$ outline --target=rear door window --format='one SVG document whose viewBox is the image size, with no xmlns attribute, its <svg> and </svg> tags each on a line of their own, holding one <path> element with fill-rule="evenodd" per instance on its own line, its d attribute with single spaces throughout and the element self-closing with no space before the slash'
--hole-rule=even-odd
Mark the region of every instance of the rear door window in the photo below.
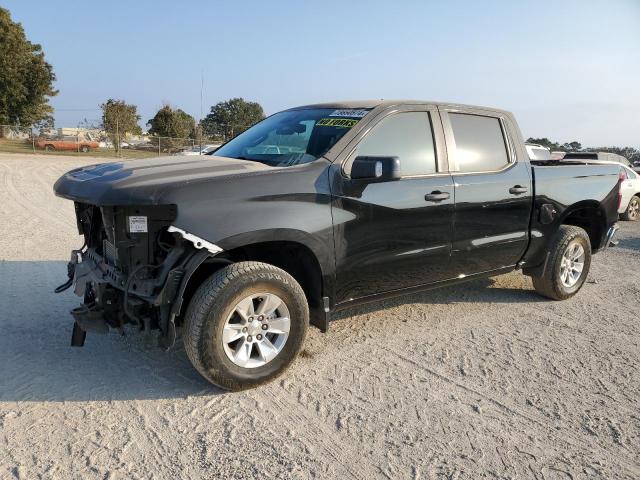
<svg viewBox="0 0 640 480">
<path fill-rule="evenodd" d="M 455 148 L 452 153 L 454 169 L 459 172 L 474 172 L 497 171 L 507 166 L 509 161 L 505 139 L 499 118 L 472 114 L 448 113 L 455 141 Z"/>
</svg>

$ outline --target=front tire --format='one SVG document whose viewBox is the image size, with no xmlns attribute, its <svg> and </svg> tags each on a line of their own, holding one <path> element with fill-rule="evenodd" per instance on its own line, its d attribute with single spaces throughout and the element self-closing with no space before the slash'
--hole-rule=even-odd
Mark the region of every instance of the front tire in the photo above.
<svg viewBox="0 0 640 480">
<path fill-rule="evenodd" d="M 87 145 L 83 145 L 83 147 L 82 145 L 80 149 L 81 151 L 81 152 L 85 153 L 89 152 L 89 147 Z"/>
<path fill-rule="evenodd" d="M 258 262 L 240 262 L 228 266 L 216 272 L 199 287 L 191 301 L 186 313 L 183 339 L 186 352 L 191 362 L 203 377 L 212 383 L 226 390 L 240 390 L 257 386 L 272 380 L 284 372 L 291 364 L 301 349 L 308 329 L 309 315 L 305 294 L 296 280 L 283 270 L 271 265 Z"/>
<path fill-rule="evenodd" d="M 576 294 L 582 287 L 587 277 L 590 268 L 591 258 L 591 250 L 590 241 L 586 231 L 579 227 L 566 225 L 561 225 L 549 248 L 550 252 L 547 266 L 542 277 L 532 277 L 533 284 L 536 291 L 541 295 L 554 300 L 565 300 Z"/>
<path fill-rule="evenodd" d="M 637 221 L 640 217 L 640 197 L 636 195 L 632 197 L 626 210 L 621 216 L 623 220 L 628 221 Z"/>
</svg>

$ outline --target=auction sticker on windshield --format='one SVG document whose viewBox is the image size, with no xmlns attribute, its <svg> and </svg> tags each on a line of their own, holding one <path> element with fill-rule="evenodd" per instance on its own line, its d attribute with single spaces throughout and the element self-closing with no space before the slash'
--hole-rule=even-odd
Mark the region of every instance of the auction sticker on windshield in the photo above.
<svg viewBox="0 0 640 480">
<path fill-rule="evenodd" d="M 361 118 L 365 116 L 370 111 L 366 109 L 339 109 L 341 110 L 336 110 L 329 115 L 331 117 L 342 117 Z"/>
<path fill-rule="evenodd" d="M 359 120 L 347 118 L 324 118 L 319 120 L 316 124 L 318 126 L 332 127 L 345 128 L 350 128 L 354 126 Z"/>
</svg>

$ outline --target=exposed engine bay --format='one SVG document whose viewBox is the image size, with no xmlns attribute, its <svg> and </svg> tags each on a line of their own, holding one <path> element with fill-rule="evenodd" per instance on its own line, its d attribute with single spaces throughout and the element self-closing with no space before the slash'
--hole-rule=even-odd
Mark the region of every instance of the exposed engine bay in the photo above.
<svg viewBox="0 0 640 480">
<path fill-rule="evenodd" d="M 177 209 L 175 205 L 131 206 L 97 206 L 76 202 L 75 207 L 79 233 L 84 236 L 84 244 L 78 251 L 73 249 L 68 267 L 68 281 L 56 289 L 58 293 L 72 287 L 75 293 L 83 299 L 83 303 L 71 312 L 75 320 L 71 344 L 82 347 L 87 332 L 107 333 L 112 328 L 124 333 L 123 326 L 133 324 L 148 333 L 155 329 L 161 331 L 157 341 L 166 349 L 174 344 L 176 317 L 180 315 L 185 287 L 192 273 L 205 261 L 229 262 L 222 258 L 213 258 L 221 249 L 203 239 L 170 225 L 176 219 Z"/>
</svg>

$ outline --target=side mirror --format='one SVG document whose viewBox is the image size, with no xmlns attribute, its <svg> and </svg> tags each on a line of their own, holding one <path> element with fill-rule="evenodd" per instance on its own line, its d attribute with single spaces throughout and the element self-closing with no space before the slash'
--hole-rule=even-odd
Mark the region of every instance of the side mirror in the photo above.
<svg viewBox="0 0 640 480">
<path fill-rule="evenodd" d="M 350 177 L 355 180 L 368 180 L 374 182 L 380 182 L 396 180 L 400 178 L 400 162 L 398 157 L 374 156 L 358 156 L 353 161 L 351 169 Z"/>
</svg>

